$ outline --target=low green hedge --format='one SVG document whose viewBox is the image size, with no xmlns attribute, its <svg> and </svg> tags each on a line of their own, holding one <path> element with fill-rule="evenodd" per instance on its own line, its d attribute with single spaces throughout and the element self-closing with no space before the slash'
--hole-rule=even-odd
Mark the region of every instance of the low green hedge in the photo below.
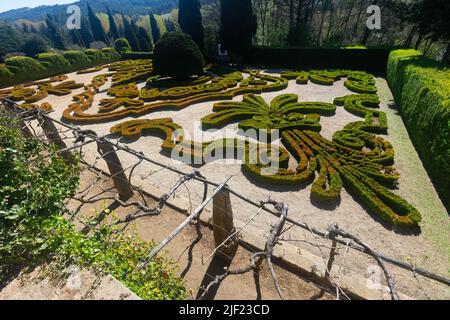
<svg viewBox="0 0 450 320">
<path fill-rule="evenodd" d="M 422 54 L 418 51 L 410 49 L 412 50 L 396 50 L 391 52 L 389 56 L 387 68 L 387 80 L 392 91 L 395 99 L 400 104 L 402 93 L 403 85 L 404 73 L 406 66 L 412 63 L 418 59 L 416 58 L 421 58 Z"/>
<path fill-rule="evenodd" d="M 86 49 L 84 53 L 93 63 L 97 64 L 105 62 L 106 58 L 105 54 L 101 51 L 97 49 Z"/>
<path fill-rule="evenodd" d="M 5 63 L 6 67 L 9 71 L 13 73 L 13 81 L 17 83 L 28 81 L 37 79 L 41 77 L 45 77 L 47 73 L 47 69 L 38 61 L 32 58 L 23 56 L 17 56 L 6 59 Z"/>
<path fill-rule="evenodd" d="M 63 56 L 71 63 L 72 67 L 78 69 L 82 69 L 89 68 L 92 64 L 92 63 L 88 57 L 81 51 L 77 51 L 71 50 L 73 51 L 69 51 L 65 52 Z"/>
<path fill-rule="evenodd" d="M 0 88 L 10 86 L 24 82 L 32 81 L 57 75 L 80 70 L 96 66 L 96 65 L 105 64 L 120 60 L 120 55 L 114 48 L 105 48 L 100 51 L 96 49 L 89 49 L 84 52 L 80 51 L 68 51 L 61 55 L 54 53 L 42 53 L 35 59 L 23 56 L 16 56 L 7 59 L 4 65 L 0 65 Z"/>
<path fill-rule="evenodd" d="M 412 140 L 421 158 L 423 163 L 434 183 L 446 207 L 450 209 L 450 74 L 450 67 L 427 58 L 415 50 L 396 50 L 391 53 L 389 60 L 387 72 L 389 85 L 394 93 L 395 99 L 400 108 L 400 112 Z"/>
<path fill-rule="evenodd" d="M 51 73 L 59 73 L 57 74 L 69 72 L 71 69 L 71 65 L 69 61 L 62 56 L 58 54 L 52 53 L 42 53 L 38 55 L 38 60 L 47 70 L 51 70 Z"/>
</svg>

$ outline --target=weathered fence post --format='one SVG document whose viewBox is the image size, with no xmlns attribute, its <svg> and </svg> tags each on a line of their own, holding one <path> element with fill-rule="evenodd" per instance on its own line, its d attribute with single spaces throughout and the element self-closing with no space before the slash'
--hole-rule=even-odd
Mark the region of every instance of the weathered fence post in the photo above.
<svg viewBox="0 0 450 320">
<path fill-rule="evenodd" d="M 66 143 L 62 139 L 59 134 L 58 130 L 52 120 L 44 116 L 39 119 L 43 120 L 40 123 L 42 129 L 43 129 L 44 133 L 49 141 L 49 143 L 52 143 L 62 150 L 61 155 L 67 164 L 71 164 L 75 161 L 73 155 L 70 151 L 65 150 L 67 147 Z"/>
<path fill-rule="evenodd" d="M 101 141 L 97 141 L 97 144 L 103 158 L 107 164 L 108 167 L 115 186 L 119 194 L 121 200 L 124 201 L 128 200 L 134 193 L 131 185 L 129 181 L 124 172 L 122 165 L 118 156 L 112 144 L 105 142 Z"/>
<path fill-rule="evenodd" d="M 232 256 L 235 251 L 237 247 L 237 242 L 232 238 L 228 239 L 235 231 L 233 219 L 233 213 L 231 203 L 229 190 L 223 189 L 213 198 L 213 230 L 215 245 L 218 254 L 225 258 Z"/>
</svg>

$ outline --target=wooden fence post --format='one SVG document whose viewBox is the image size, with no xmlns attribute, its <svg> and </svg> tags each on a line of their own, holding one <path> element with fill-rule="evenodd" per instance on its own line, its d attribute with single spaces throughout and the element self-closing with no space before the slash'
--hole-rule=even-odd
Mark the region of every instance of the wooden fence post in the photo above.
<svg viewBox="0 0 450 320">
<path fill-rule="evenodd" d="M 233 219 L 233 213 L 231 203 L 229 190 L 223 189 L 213 198 L 213 230 L 215 245 L 218 254 L 225 258 L 227 258 L 234 255 L 234 253 L 237 247 L 237 241 L 232 238 L 228 239 L 235 231 Z M 222 246 L 219 248 L 217 247 Z"/>
<path fill-rule="evenodd" d="M 52 120 L 46 117 L 41 117 L 42 121 L 40 124 L 42 129 L 43 129 L 44 133 L 49 141 L 49 143 L 52 143 L 62 150 L 61 155 L 67 164 L 72 164 L 74 163 L 74 159 L 73 154 L 69 151 L 65 150 L 67 147 L 66 143 L 62 140 L 56 127 Z"/>
<path fill-rule="evenodd" d="M 129 181 L 124 172 L 122 165 L 118 156 L 112 144 L 107 142 L 97 141 L 98 147 L 108 167 L 115 186 L 119 194 L 121 200 L 124 201 L 128 200 L 134 193 Z"/>
</svg>

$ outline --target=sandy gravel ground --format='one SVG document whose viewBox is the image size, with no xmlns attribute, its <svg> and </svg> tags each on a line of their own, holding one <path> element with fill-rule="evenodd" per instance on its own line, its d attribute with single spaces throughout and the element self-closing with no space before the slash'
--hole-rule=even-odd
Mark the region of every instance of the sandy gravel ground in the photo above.
<svg viewBox="0 0 450 320">
<path fill-rule="evenodd" d="M 207 164 L 201 168 L 202 173 L 210 180 L 221 182 L 228 176 L 234 175 L 229 183 L 230 187 L 257 201 L 271 198 L 288 204 L 290 217 L 325 231 L 331 223 L 337 222 L 339 227 L 358 236 L 373 247 L 387 255 L 392 256 L 447 276 L 450 276 L 450 219 L 422 165 L 400 117 L 392 106 L 392 96 L 385 80 L 378 77 L 377 83 L 381 100 L 381 110 L 387 113 L 389 124 L 389 135 L 385 138 L 392 142 L 396 150 L 396 166 L 402 176 L 399 188 L 396 192 L 418 208 L 424 217 L 421 232 L 413 234 L 400 233 L 384 225 L 364 209 L 359 202 L 344 190 L 341 195 L 341 200 L 337 207 L 327 208 L 313 203 L 310 198 L 311 185 L 290 188 L 270 186 L 251 181 L 243 174 L 239 163 L 225 164 L 221 161 Z M 332 103 L 333 98 L 353 93 L 344 87 L 342 79 L 330 87 L 312 84 L 298 85 L 293 81 L 289 81 L 289 87 L 283 91 L 261 94 L 267 102 L 284 93 L 296 93 L 301 101 L 319 101 Z M 396 267 L 391 267 L 398 289 L 413 297 L 426 298 L 423 287 L 432 298 L 450 299 L 450 291 L 447 287 L 432 282 L 422 277 L 416 278 Z M 208 102 L 194 105 L 179 111 L 166 111 L 149 114 L 142 118 L 153 119 L 171 117 L 189 133 L 193 133 L 201 118 L 211 113 L 214 102 Z M 143 162 L 135 170 L 133 184 L 144 187 L 149 184 L 166 192 L 180 176 Z M 194 170 L 190 166 L 174 162 L 160 152 L 161 138 L 146 136 L 136 141 L 129 143 L 130 147 L 168 165 L 173 165 L 186 172 Z M 375 262 L 367 256 L 351 252 L 345 255 L 342 249 L 337 266 L 342 265 L 342 272 L 350 275 L 354 273 L 370 276 Z M 347 124 L 361 119 L 346 112 L 342 107 L 338 107 L 336 115 L 331 117 L 321 117 L 322 135 L 330 140 L 333 133 Z M 289 241 L 326 258 L 330 250 L 309 245 L 305 241 L 317 240 L 310 233 L 293 227 L 285 236 Z M 274 220 L 272 216 L 262 213 L 243 231 L 262 236 L 261 242 Z M 254 215 L 257 209 L 233 197 L 232 201 L 237 227 Z M 196 182 L 191 182 L 186 189 L 180 189 L 177 195 L 180 199 L 187 199 L 194 207 L 202 200 L 203 186 Z M 62 97 L 49 96 L 45 101 L 51 103 L 56 111 L 51 115 L 58 120 L 71 100 L 71 95 Z M 94 130 L 100 135 L 108 134 L 110 127 L 127 119 L 123 119 L 112 123 L 83 126 L 83 128 Z M 99 72 L 85 75 L 70 74 L 70 79 L 87 84 Z M 126 167 L 131 167 L 137 160 L 131 156 L 119 151 L 120 157 Z M 86 158 L 94 161 L 96 154 L 92 145 L 85 148 Z M 237 124 L 232 124 L 219 131 L 227 129 L 237 132 Z M 96 96 L 96 101 L 106 97 L 106 91 Z M 72 94 L 80 93 L 83 89 L 77 89 Z M 240 101 L 243 97 L 237 97 L 233 100 Z M 100 160 L 99 167 L 106 167 Z M 212 134 L 205 134 L 206 138 L 211 138 Z M 277 70 L 268 72 L 278 75 Z M 96 106 L 89 111 L 96 112 Z M 104 88 L 110 87 L 108 82 Z M 205 215 L 211 214 L 206 210 Z"/>
</svg>

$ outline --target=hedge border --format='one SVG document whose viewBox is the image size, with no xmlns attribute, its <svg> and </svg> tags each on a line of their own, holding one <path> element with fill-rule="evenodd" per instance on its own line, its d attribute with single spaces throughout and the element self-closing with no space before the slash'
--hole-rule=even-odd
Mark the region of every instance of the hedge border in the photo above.
<svg viewBox="0 0 450 320">
<path fill-rule="evenodd" d="M 448 66 L 423 56 L 420 52 L 413 50 L 395 50 L 390 55 L 387 70 L 387 80 L 393 94 L 410 137 L 444 205 L 450 211 L 450 86 L 450 70 Z"/>
</svg>

